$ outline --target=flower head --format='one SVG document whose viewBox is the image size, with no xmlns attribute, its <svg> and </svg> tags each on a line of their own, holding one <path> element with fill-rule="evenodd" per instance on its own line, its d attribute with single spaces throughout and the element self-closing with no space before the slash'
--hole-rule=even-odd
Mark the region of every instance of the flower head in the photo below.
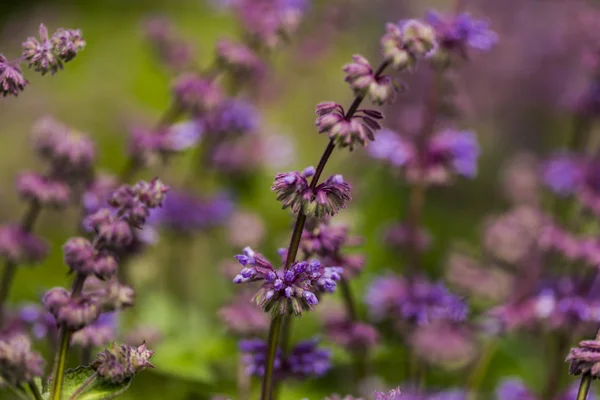
<svg viewBox="0 0 600 400">
<path fill-rule="evenodd" d="M 31 343 L 27 336 L 21 334 L 17 334 L 4 338 L 0 338 L 0 371 L 2 371 L 2 378 L 6 379 L 10 383 L 17 386 L 23 383 L 32 382 L 35 377 L 41 377 L 43 373 L 44 361 L 38 353 L 32 351 L 31 347 Z"/>
<path fill-rule="evenodd" d="M 386 24 L 386 33 L 381 40 L 382 51 L 385 59 L 396 69 L 405 69 L 413 67 L 419 59 L 430 56 L 437 49 L 437 43 L 434 29 L 429 25 L 417 20 L 406 20 L 396 24 Z"/>
<path fill-rule="evenodd" d="M 18 264 L 25 263 L 35 263 L 40 261 L 47 255 L 47 246 L 44 241 L 32 233 L 23 230 L 20 226 L 14 225 L 5 225 L 0 227 L 0 256 L 5 258 L 10 261 Z"/>
<path fill-rule="evenodd" d="M 318 104 L 316 109 L 317 119 L 315 124 L 318 128 L 319 133 L 326 133 L 335 143 L 341 147 L 348 147 L 351 151 L 358 145 L 367 146 L 369 141 L 375 141 L 374 132 L 382 128 L 377 121 L 383 118 L 382 114 L 378 111 L 366 109 L 359 109 L 351 118 L 347 118 L 343 107 L 337 103 L 331 102 L 326 102 Z"/>
<path fill-rule="evenodd" d="M 490 29 L 488 21 L 481 19 L 475 19 L 468 13 L 461 13 L 457 15 L 453 15 L 445 16 L 436 11 L 432 10 L 426 14 L 425 20 L 435 29 L 436 36 L 442 48 L 449 50 L 453 50 L 464 53 L 467 46 L 482 51 L 488 51 L 498 42 L 498 35 Z"/>
<path fill-rule="evenodd" d="M 154 351 L 148 350 L 145 343 L 137 347 L 133 347 L 125 344 L 119 346 L 114 344 L 109 348 L 98 354 L 96 359 L 91 365 L 92 367 L 100 377 L 112 383 L 122 383 L 133 377 L 136 373 L 144 369 L 154 367 L 149 361 Z"/>
<path fill-rule="evenodd" d="M 28 82 L 24 77 L 20 68 L 16 66 L 11 65 L 4 56 L 0 53 L 0 93 L 4 97 L 10 95 L 17 96 L 22 91 L 23 91 Z"/>
<path fill-rule="evenodd" d="M 39 30 L 39 40 L 33 37 L 28 38 L 23 44 L 23 56 L 30 67 L 44 75 L 49 72 L 53 75 L 59 70 L 63 68 L 63 63 L 71 61 L 85 46 L 85 42 L 83 38 L 80 30 L 72 30 L 60 28 L 49 39 L 47 28 L 41 23 Z"/>
<path fill-rule="evenodd" d="M 428 156 L 432 164 L 439 163 L 446 165 L 456 173 L 471 179 L 477 172 L 477 160 L 480 154 L 480 150 L 475 133 L 471 131 L 444 130 L 434 136 L 429 143 L 428 148 Z"/>
<path fill-rule="evenodd" d="M 252 104 L 246 101 L 237 99 L 229 99 L 224 101 L 213 111 L 207 114 L 203 120 L 206 133 L 216 135 L 221 139 L 227 136 L 235 136 L 255 132 L 260 125 L 260 119 L 258 111 Z"/>
<path fill-rule="evenodd" d="M 72 336 L 71 343 L 84 348 L 91 348 L 105 346 L 112 342 L 116 336 L 116 313 L 105 313 L 100 315 L 98 319 L 92 324 L 76 332 Z"/>
<path fill-rule="evenodd" d="M 386 103 L 392 103 L 399 88 L 391 77 L 383 75 L 376 75 L 373 69 L 367 59 L 359 55 L 353 55 L 353 62 L 344 66 L 344 71 L 346 75 L 345 81 L 349 83 L 351 87 L 357 95 L 368 95 L 374 104 L 379 105 Z"/>
<path fill-rule="evenodd" d="M 197 113 L 201 114 L 217 107 L 224 100 L 224 95 L 218 85 L 214 82 L 191 73 L 185 73 L 177 78 L 173 85 L 173 94 L 179 106 L 193 113 Z"/>
<path fill-rule="evenodd" d="M 577 191 L 581 186 L 585 177 L 585 165 L 583 161 L 572 154 L 566 153 L 557 154 L 547 160 L 543 166 L 542 172 L 544 184 L 555 193 L 560 196 L 565 196 L 570 195 Z"/>
<path fill-rule="evenodd" d="M 221 39 L 216 43 L 217 62 L 225 68 L 231 71 L 237 76 L 242 76 L 249 79 L 254 79 L 261 76 L 264 72 L 265 66 L 256 53 L 248 47 L 240 43 L 236 43 L 226 39 Z"/>
</svg>

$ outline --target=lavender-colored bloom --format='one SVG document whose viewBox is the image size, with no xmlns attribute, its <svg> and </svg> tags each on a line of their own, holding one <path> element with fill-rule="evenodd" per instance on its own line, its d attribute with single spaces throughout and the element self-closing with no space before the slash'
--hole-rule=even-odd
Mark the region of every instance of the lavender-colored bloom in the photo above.
<svg viewBox="0 0 600 400">
<path fill-rule="evenodd" d="M 432 55 L 438 47 L 434 29 L 429 25 L 417 20 L 406 20 L 396 24 L 386 24 L 386 33 L 381 39 L 382 50 L 385 60 L 389 62 L 394 68 L 402 70 L 413 67 L 419 59 Z"/>
<path fill-rule="evenodd" d="M 394 166 L 400 167 L 405 165 L 413 159 L 415 155 L 415 150 L 413 144 L 405 140 L 397 133 L 385 128 L 377 132 L 377 140 L 368 147 L 368 152 L 371 157 L 389 162 Z"/>
<path fill-rule="evenodd" d="M 349 83 L 356 95 L 368 95 L 372 102 L 377 105 L 381 105 L 385 103 L 392 103 L 399 88 L 391 77 L 383 75 L 375 76 L 375 73 L 368 60 L 360 55 L 354 55 L 352 63 L 345 65 L 343 69 L 346 74 L 345 81 Z"/>
<path fill-rule="evenodd" d="M 176 79 L 173 85 L 173 94 L 179 106 L 193 113 L 201 114 L 214 109 L 222 103 L 224 95 L 220 87 L 214 82 L 191 73 L 185 73 Z"/>
<path fill-rule="evenodd" d="M 388 228 L 385 233 L 385 243 L 393 249 L 409 249 L 407 248 L 415 249 L 422 252 L 429 248 L 432 240 L 430 234 L 423 228 L 419 227 L 415 233 L 411 232 L 415 230 L 405 222 L 400 222 Z"/>
<path fill-rule="evenodd" d="M 246 247 L 243 254 L 235 256 L 239 263 L 245 267 L 232 281 L 237 284 L 247 282 L 264 281 L 263 285 L 254 298 L 255 303 L 266 311 L 272 311 L 277 314 L 286 315 L 292 313 L 299 315 L 305 310 L 311 310 L 319 303 L 315 293 L 318 288 L 318 282 L 324 275 L 324 269 L 319 261 L 314 260 L 309 262 L 303 261 L 294 263 L 288 270 L 275 270 L 269 262 L 260 254 Z M 335 287 L 335 281 L 328 279 L 328 290 L 332 292 Z"/>
<path fill-rule="evenodd" d="M 100 377 L 112 383 L 119 384 L 124 382 L 132 377 L 138 372 L 144 369 L 154 367 L 149 361 L 154 351 L 148 350 L 145 343 L 137 347 L 133 347 L 128 345 L 120 345 L 114 344 L 109 348 L 98 354 L 97 358 L 91 365 L 92 367 Z"/>
<path fill-rule="evenodd" d="M 409 340 L 411 348 L 420 359 L 431 365 L 451 370 L 462 368 L 474 360 L 477 355 L 477 345 L 475 335 L 465 327 L 452 323 L 441 321 L 433 321 L 432 323 L 420 326 L 411 332 Z"/>
<path fill-rule="evenodd" d="M 473 178 L 477 172 L 477 160 L 480 154 L 480 150 L 475 133 L 471 131 L 467 131 L 445 130 L 433 136 L 428 145 L 428 155 L 430 162 L 446 164 L 450 168 L 454 170 L 457 174 L 462 175 L 468 178 Z"/>
<path fill-rule="evenodd" d="M 283 379 L 292 377 L 301 379 L 311 377 L 316 377 L 324 375 L 331 368 L 331 354 L 329 350 L 318 347 L 318 340 L 314 339 L 299 343 L 291 349 L 289 353 L 284 355 L 278 348 L 274 362 L 274 374 L 277 379 Z M 264 375 L 267 350 L 267 344 L 263 340 L 257 339 L 239 341 L 239 347 L 242 353 L 242 361 L 246 367 L 246 374 L 251 375 L 260 376 Z"/>
<path fill-rule="evenodd" d="M 377 121 L 383 118 L 382 114 L 378 111 L 367 109 L 360 109 L 348 120 L 346 117 L 344 109 L 341 105 L 333 102 L 325 102 L 317 105 L 316 110 L 317 118 L 315 124 L 318 128 L 319 133 L 326 133 L 335 143 L 341 147 L 348 147 L 351 152 L 358 145 L 367 146 L 369 141 L 375 141 L 374 132 L 382 128 Z"/>
<path fill-rule="evenodd" d="M 28 304 L 20 307 L 18 311 L 18 319 L 26 325 L 30 329 L 31 333 L 35 339 L 41 339 L 57 333 L 57 330 L 55 318 L 38 304 Z"/>
<path fill-rule="evenodd" d="M 59 70 L 63 68 L 63 62 L 69 62 L 86 46 L 80 30 L 72 30 L 60 28 L 49 39 L 47 28 L 41 23 L 39 30 L 39 42 L 36 38 L 30 37 L 23 43 L 23 56 L 30 67 L 44 75 L 49 72 L 53 75 Z"/>
<path fill-rule="evenodd" d="M 600 331 L 595 340 L 584 340 L 579 343 L 579 347 L 571 349 L 569 354 L 566 359 L 567 362 L 570 362 L 569 373 L 573 375 L 579 375 L 588 373 L 592 375 L 593 378 L 598 378 L 600 375 Z"/>
<path fill-rule="evenodd" d="M 408 280 L 392 275 L 378 279 L 372 284 L 367 293 L 366 299 L 371 315 L 378 320 L 387 317 L 401 320 L 418 325 L 425 325 L 437 320 L 456 321 L 463 321 L 467 317 L 468 307 L 461 298 L 452 294 L 440 283 L 435 284 L 419 278 Z"/>
<path fill-rule="evenodd" d="M 489 51 L 498 42 L 498 35 L 490 29 L 490 25 L 488 21 L 481 19 L 475 19 L 468 13 L 461 13 L 455 16 L 451 15 L 445 16 L 436 11 L 432 10 L 426 14 L 425 20 L 435 28 L 436 35 L 441 47 L 450 50 L 455 50 L 463 53 L 467 46 L 482 51 Z"/>
<path fill-rule="evenodd" d="M 377 391 L 373 393 L 373 396 L 374 400 L 402 400 L 406 398 L 402 393 L 399 387 L 395 389 L 393 389 L 388 392 L 379 392 Z"/>
<path fill-rule="evenodd" d="M 580 188 L 584 179 L 584 168 L 583 163 L 572 154 L 564 153 L 555 155 L 545 162 L 542 172 L 543 176 L 543 182 L 555 193 L 561 196 L 571 195 Z"/>
<path fill-rule="evenodd" d="M 232 201 L 226 194 L 218 194 L 211 198 L 202 199 L 192 194 L 175 190 L 170 192 L 162 207 L 154 210 L 151 215 L 150 224 L 154 226 L 161 226 L 179 233 L 189 234 L 195 231 L 206 229 L 224 224 L 231 215 L 234 206 Z"/>
<path fill-rule="evenodd" d="M 360 350 L 371 349 L 377 346 L 379 342 L 379 335 L 375 327 L 365 323 L 350 321 L 344 313 L 336 314 L 328 313 L 325 319 L 325 330 L 329 340 L 349 350 Z"/>
<path fill-rule="evenodd" d="M 181 39 L 172 22 L 166 18 L 159 16 L 154 16 L 145 21 L 144 26 L 144 31 L 147 38 L 154 47 L 157 54 L 161 61 L 170 68 L 177 72 L 186 70 L 193 65 L 195 61 L 195 57 L 192 45 Z"/>
<path fill-rule="evenodd" d="M 22 91 L 23 91 L 28 82 L 24 77 L 21 70 L 18 66 L 10 64 L 4 56 L 0 53 L 0 93 L 4 97 L 10 95 L 17 96 Z"/>
<path fill-rule="evenodd" d="M 240 99 L 229 99 L 224 101 L 213 111 L 204 118 L 204 123 L 207 134 L 212 134 L 217 135 L 221 138 L 226 135 L 239 135 L 256 131 L 261 123 L 258 111 L 251 103 Z"/>
<path fill-rule="evenodd" d="M 111 343 L 116 338 L 116 327 L 117 319 L 115 313 L 102 313 L 94 323 L 74 333 L 71 340 L 71 343 L 85 348 L 89 348 L 105 346 Z"/>
<path fill-rule="evenodd" d="M 496 390 L 496 400 L 505 400 L 509 399 L 520 400 L 537 400 L 537 396 L 534 395 L 525 385 L 520 379 L 512 378 L 514 379 L 506 379 L 501 382 Z"/>
<path fill-rule="evenodd" d="M 222 39 L 217 42 L 216 47 L 217 61 L 222 67 L 230 70 L 234 75 L 243 77 L 249 79 L 255 79 L 261 76 L 265 70 L 265 66 L 255 52 L 243 44 L 239 43 L 235 43 L 226 39 Z"/>
<path fill-rule="evenodd" d="M 44 241 L 33 234 L 25 231 L 20 227 L 16 225 L 5 225 L 0 227 L 0 256 L 5 258 L 12 262 L 19 264 L 26 263 L 35 263 L 41 261 L 47 255 L 47 245 Z"/>
<path fill-rule="evenodd" d="M 6 380 L 13 385 L 19 386 L 23 383 L 32 382 L 34 378 L 43 376 L 44 361 L 38 353 L 32 351 L 31 347 L 31 343 L 27 336 L 21 334 L 17 334 L 6 338 L 0 338 L 0 371 L 2 371 L 2 378 Z"/>
<path fill-rule="evenodd" d="M 36 202 L 41 205 L 54 208 L 63 208 L 68 205 L 71 197 L 71 191 L 68 185 L 64 182 L 50 179 L 33 172 L 25 172 L 20 174 L 17 180 L 17 190 L 23 199 Z"/>
<path fill-rule="evenodd" d="M 252 304 L 248 302 L 246 297 L 239 296 L 234 303 L 223 307 L 218 312 L 218 316 L 232 333 L 244 336 L 261 333 L 268 330 L 269 321 L 265 313 Z"/>
</svg>

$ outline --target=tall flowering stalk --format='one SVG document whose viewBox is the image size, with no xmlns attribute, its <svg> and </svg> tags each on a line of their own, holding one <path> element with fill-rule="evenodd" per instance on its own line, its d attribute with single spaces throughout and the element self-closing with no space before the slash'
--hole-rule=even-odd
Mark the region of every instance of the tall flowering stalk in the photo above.
<svg viewBox="0 0 600 400">
<path fill-rule="evenodd" d="M 265 282 L 255 297 L 256 303 L 265 310 L 273 313 L 267 341 L 267 349 L 261 394 L 261 400 L 271 399 L 278 342 L 283 318 L 291 314 L 301 315 L 302 310 L 311 310 L 319 303 L 315 292 L 320 286 L 326 291 L 335 290 L 335 281 L 340 275 L 333 275 L 317 261 L 296 261 L 306 221 L 309 216 L 321 218 L 327 215 L 335 215 L 348 202 L 350 188 L 340 175 L 333 175 L 320 184 L 320 178 L 331 155 L 336 146 L 352 149 L 359 145 L 366 146 L 368 142 L 374 140 L 374 131 L 380 129 L 378 121 L 383 116 L 375 110 L 358 108 L 367 96 L 376 104 L 392 100 L 395 90 L 391 78 L 382 75 L 388 65 L 400 70 L 408 69 L 416 64 L 417 60 L 431 54 L 436 48 L 434 31 L 427 25 L 415 20 L 410 20 L 398 25 L 388 25 L 388 32 L 383 43 L 385 61 L 376 69 L 372 69 L 365 58 L 356 55 L 354 63 L 345 67 L 347 81 L 356 93 L 356 98 L 347 110 L 337 103 L 329 102 L 319 104 L 316 109 L 317 119 L 316 124 L 320 133 L 326 133 L 330 139 L 316 168 L 310 167 L 301 172 L 291 172 L 276 175 L 272 190 L 276 191 L 284 209 L 290 208 L 297 216 L 281 270 L 277 271 L 260 255 L 248 248 L 238 259 L 245 267 L 233 281 L 237 283 L 259 281 Z"/>
</svg>

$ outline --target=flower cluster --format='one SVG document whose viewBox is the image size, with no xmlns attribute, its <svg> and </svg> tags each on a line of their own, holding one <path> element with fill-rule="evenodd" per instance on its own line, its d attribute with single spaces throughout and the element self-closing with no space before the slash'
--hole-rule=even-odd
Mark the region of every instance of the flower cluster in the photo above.
<svg viewBox="0 0 600 400">
<path fill-rule="evenodd" d="M 557 226 L 547 225 L 542 230 L 538 243 L 541 248 L 548 251 L 554 252 L 561 255 L 570 262 L 579 262 L 596 267 L 600 266 L 600 240 L 594 235 L 579 237 Z"/>
<path fill-rule="evenodd" d="M 344 181 L 342 175 L 333 175 L 313 188 L 313 185 L 308 183 L 307 179 L 316 173 L 313 167 L 308 167 L 300 173 L 296 171 L 277 174 L 271 189 L 278 193 L 277 200 L 282 202 L 284 209 L 290 208 L 296 214 L 301 213 L 307 216 L 313 216 L 316 218 L 322 218 L 328 215 L 332 216 L 338 213 L 340 209 L 345 208 L 346 203 L 351 199 L 350 194 L 350 185 Z"/>
<path fill-rule="evenodd" d="M 125 344 L 119 345 L 113 344 L 110 348 L 105 350 L 98 354 L 96 359 L 91 365 L 99 377 L 111 383 L 123 383 L 130 379 L 138 372 L 144 369 L 154 367 L 149 361 L 153 354 L 153 351 L 149 350 L 145 343 L 137 347 L 133 347 Z"/>
<path fill-rule="evenodd" d="M 498 42 L 498 35 L 490 29 L 490 25 L 488 21 L 481 19 L 475 19 L 468 13 L 461 13 L 457 15 L 444 15 L 436 11 L 432 10 L 425 15 L 425 20 L 434 28 L 437 40 L 441 48 L 447 51 L 454 51 L 462 56 L 466 56 L 467 47 L 482 51 L 488 51 Z"/>
<path fill-rule="evenodd" d="M 319 133 L 326 133 L 335 144 L 341 147 L 348 147 L 351 152 L 358 145 L 367 146 L 369 141 L 375 141 L 374 132 L 382 128 L 377 121 L 383 118 L 382 114 L 376 110 L 368 109 L 359 109 L 352 115 L 347 115 L 343 107 L 335 102 L 324 102 L 317 105 L 316 111 L 317 117 L 315 124 L 317 126 Z"/>
<path fill-rule="evenodd" d="M 27 263 L 35 263 L 40 261 L 47 255 L 47 247 L 46 243 L 35 235 L 25 230 L 20 226 L 15 224 L 8 224 L 0 227 L 0 256 L 16 264 Z"/>
<path fill-rule="evenodd" d="M 324 328 L 328 338 L 333 342 L 351 351 L 362 351 L 376 347 L 379 343 L 379 335 L 377 329 L 373 326 L 366 323 L 352 321 L 345 315 L 341 313 L 327 314 L 324 323 Z"/>
<path fill-rule="evenodd" d="M 471 131 L 462 131 L 447 129 L 435 134 L 427 141 L 423 155 L 419 156 L 416 144 L 394 132 L 387 130 L 378 133 L 379 139 L 374 145 L 369 148 L 369 153 L 372 157 L 389 162 L 393 166 L 406 168 L 407 179 L 411 181 L 419 179 L 423 176 L 427 182 L 441 184 L 448 182 L 455 174 L 469 178 L 474 178 L 477 172 L 477 160 L 480 154 L 480 150 L 475 133 Z"/>
<path fill-rule="evenodd" d="M 387 24 L 386 29 L 386 34 L 382 37 L 381 42 L 382 50 L 385 60 L 391 64 L 394 68 L 401 70 L 415 66 L 418 60 L 424 58 L 431 56 L 437 50 L 438 44 L 436 38 L 436 34 L 433 28 L 427 24 L 417 20 L 406 20 L 396 24 Z"/>
<path fill-rule="evenodd" d="M 210 79 L 204 78 L 196 74 L 186 73 L 177 78 L 173 85 L 173 95 L 179 107 L 192 113 L 200 115 L 208 111 L 215 109 L 224 99 L 224 95 L 218 85 Z"/>
<path fill-rule="evenodd" d="M 193 65 L 193 55 L 192 45 L 181 39 L 178 33 L 172 23 L 168 19 L 160 17 L 154 17 L 145 21 L 144 28 L 145 35 L 154 48 L 155 52 L 160 60 L 170 68 L 175 71 L 179 72 L 185 70 Z"/>
<path fill-rule="evenodd" d="M 399 85 L 390 77 L 385 75 L 376 75 L 368 60 L 360 55 L 354 55 L 352 63 L 345 65 L 343 69 L 346 74 L 345 81 L 349 83 L 351 87 L 357 96 L 368 96 L 374 104 L 379 105 L 386 103 L 393 103 L 396 93 L 399 89 Z"/>
<path fill-rule="evenodd" d="M 244 254 L 235 256 L 239 263 L 245 267 L 232 281 L 238 284 L 247 282 L 264 281 L 263 285 L 253 299 L 263 310 L 285 315 L 293 313 L 299 316 L 305 310 L 312 310 L 314 306 L 318 304 L 318 299 L 315 293 L 319 290 L 331 292 L 336 289 L 336 280 L 340 279 L 339 271 L 335 268 L 325 267 L 317 260 L 295 262 L 289 269 L 275 270 L 269 262 L 260 254 L 249 248 L 244 248 Z"/>
<path fill-rule="evenodd" d="M 14 385 L 18 385 L 25 383 L 33 382 L 34 378 L 42 376 L 44 367 L 44 361 L 40 355 L 31 349 L 31 343 L 26 335 L 18 334 L 5 337 L 0 337 L 0 381 L 5 380 Z"/>
<path fill-rule="evenodd" d="M 94 323 L 102 312 L 114 311 L 133 304 L 133 291 L 113 280 L 117 270 L 119 250 L 131 244 L 134 238 L 133 230 L 143 225 L 150 214 L 150 209 L 161 206 L 168 188 L 156 179 L 149 183 L 142 181 L 133 186 L 121 186 L 111 195 L 109 203 L 114 209 L 102 208 L 86 217 L 86 225 L 92 229 L 95 235 L 93 241 L 80 237 L 71 238 L 64 246 L 65 264 L 85 282 L 85 278 L 92 275 L 108 282 L 104 287 L 98 288 L 94 287 L 78 295 L 74 295 L 62 288 L 53 288 L 45 294 L 43 301 L 45 308 L 54 315 L 58 323 L 63 324 L 71 330 L 76 331 Z"/>
<path fill-rule="evenodd" d="M 318 347 L 319 341 L 314 339 L 298 343 L 286 355 L 278 348 L 274 365 L 274 375 L 277 379 L 281 380 L 292 377 L 301 379 L 311 377 L 318 377 L 324 375 L 331 367 L 331 351 Z M 242 360 L 246 368 L 246 374 L 251 375 L 260 376 L 264 375 L 267 350 L 267 343 L 260 339 L 240 340 L 239 347 L 242 353 Z"/>
<path fill-rule="evenodd" d="M 259 78 L 264 74 L 266 67 L 263 62 L 254 51 L 247 46 L 241 43 L 236 43 L 230 40 L 222 39 L 216 43 L 216 56 L 217 62 L 222 68 L 231 72 L 233 76 L 244 79 L 255 79 Z"/>
<path fill-rule="evenodd" d="M 396 321 L 404 321 L 417 325 L 425 325 L 435 320 L 462 321 L 466 319 L 468 312 L 468 307 L 461 298 L 452 294 L 440 283 L 435 284 L 420 278 L 407 279 L 392 275 L 379 278 L 371 284 L 366 296 L 366 302 L 373 317 L 378 320 L 391 316 Z"/>
<path fill-rule="evenodd" d="M 72 60 L 86 46 L 80 30 L 73 30 L 60 28 L 50 37 L 46 27 L 41 23 L 39 30 L 39 40 L 32 37 L 28 38 L 22 45 L 23 49 L 22 58 L 14 61 L 9 61 L 0 53 L 0 92 L 4 97 L 8 95 L 16 96 L 24 89 L 28 82 L 23 75 L 19 65 L 21 62 L 25 62 L 28 66 L 43 75 L 49 72 L 53 75 L 59 70 L 63 68 L 63 64 Z"/>
</svg>

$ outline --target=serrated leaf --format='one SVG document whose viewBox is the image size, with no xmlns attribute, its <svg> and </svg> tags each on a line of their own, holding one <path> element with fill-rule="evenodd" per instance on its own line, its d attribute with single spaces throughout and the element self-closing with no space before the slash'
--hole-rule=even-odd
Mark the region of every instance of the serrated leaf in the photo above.
<svg viewBox="0 0 600 400">
<path fill-rule="evenodd" d="M 63 400 L 69 400 L 77 391 L 83 385 L 90 384 L 83 390 L 72 400 L 106 400 L 113 399 L 127 390 L 131 383 L 131 379 L 119 384 L 114 384 L 101 379 L 96 379 L 89 383 L 95 373 L 91 367 L 87 366 L 81 366 L 74 369 L 68 369 L 65 373 L 62 397 Z M 50 384 L 47 391 L 43 393 L 43 399 L 50 399 Z"/>
</svg>

